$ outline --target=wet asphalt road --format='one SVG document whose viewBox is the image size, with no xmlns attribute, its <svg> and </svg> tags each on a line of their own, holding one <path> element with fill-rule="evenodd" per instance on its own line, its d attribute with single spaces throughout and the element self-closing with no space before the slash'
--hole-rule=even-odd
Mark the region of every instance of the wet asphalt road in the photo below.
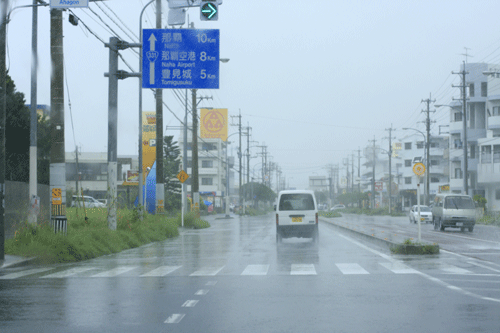
<svg viewBox="0 0 500 333">
<path fill-rule="evenodd" d="M 497 332 L 500 325 L 500 269 L 492 262 L 479 260 L 449 252 L 431 256 L 394 256 L 371 244 L 345 235 L 326 222 L 320 222 L 320 243 L 318 247 L 308 239 L 285 239 L 282 244 L 276 244 L 274 217 L 270 214 L 264 217 L 246 217 L 227 220 L 209 220 L 213 227 L 202 230 L 182 230 L 180 237 L 76 264 L 19 267 L 0 270 L 0 332 Z"/>
</svg>

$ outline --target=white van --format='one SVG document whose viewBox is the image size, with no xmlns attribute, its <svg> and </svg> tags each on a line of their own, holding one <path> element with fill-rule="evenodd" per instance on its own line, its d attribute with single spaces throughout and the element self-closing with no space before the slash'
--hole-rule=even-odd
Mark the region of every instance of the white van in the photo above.
<svg viewBox="0 0 500 333">
<path fill-rule="evenodd" d="M 283 237 L 311 237 L 315 243 L 319 241 L 318 220 L 318 212 L 314 192 L 307 190 L 289 190 L 279 192 L 276 208 L 276 242 L 280 243 Z"/>
<path fill-rule="evenodd" d="M 476 221 L 476 216 L 475 205 L 471 197 L 467 195 L 453 194 L 439 194 L 435 196 L 432 212 L 434 229 L 444 231 L 446 227 L 451 227 L 460 228 L 463 232 L 467 227 L 470 233 L 473 231 Z"/>
<path fill-rule="evenodd" d="M 83 207 L 83 204 L 85 208 L 106 208 L 106 206 L 104 203 L 100 202 L 94 198 L 89 196 L 83 196 L 82 200 L 82 196 L 73 196 L 72 199 L 71 207 Z"/>
</svg>

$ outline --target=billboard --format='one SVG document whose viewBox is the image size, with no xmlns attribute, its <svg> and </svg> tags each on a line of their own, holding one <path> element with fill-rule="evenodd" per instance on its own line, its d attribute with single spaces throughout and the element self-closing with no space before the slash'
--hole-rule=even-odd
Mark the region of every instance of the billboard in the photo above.
<svg viewBox="0 0 500 333">
<path fill-rule="evenodd" d="M 227 141 L 228 131 L 228 109 L 205 109 L 201 108 L 200 111 L 200 132 L 201 138 L 206 139 L 218 138 L 223 141 Z"/>
<path fill-rule="evenodd" d="M 148 167 L 152 168 L 154 163 L 156 159 L 156 112 L 145 111 L 147 112 L 143 112 L 142 119 L 142 168 L 143 178 L 146 174 L 146 168 Z"/>
</svg>

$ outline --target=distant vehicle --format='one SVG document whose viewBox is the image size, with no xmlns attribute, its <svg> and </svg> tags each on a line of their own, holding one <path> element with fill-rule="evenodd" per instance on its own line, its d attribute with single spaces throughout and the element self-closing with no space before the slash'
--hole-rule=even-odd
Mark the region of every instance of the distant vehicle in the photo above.
<svg viewBox="0 0 500 333">
<path fill-rule="evenodd" d="M 431 210 L 428 206 L 420 205 L 420 212 L 421 222 L 430 223 L 432 223 L 432 212 Z M 418 205 L 415 205 L 410 209 L 409 216 L 410 223 L 417 223 L 418 219 Z"/>
<path fill-rule="evenodd" d="M 318 210 L 321 211 L 326 211 L 327 209 L 327 205 L 325 204 L 318 204 Z"/>
<path fill-rule="evenodd" d="M 475 205 L 471 197 L 467 195 L 453 194 L 437 194 L 434 200 L 434 207 L 432 208 L 434 229 L 444 231 L 446 227 L 451 227 L 460 228 L 463 232 L 467 227 L 470 233 L 473 231 L 476 222 Z"/>
<path fill-rule="evenodd" d="M 346 208 L 345 205 L 341 204 L 338 204 L 336 205 L 331 208 L 330 207 L 330 211 L 332 211 L 340 209 L 344 209 Z"/>
<path fill-rule="evenodd" d="M 233 212 L 235 207 L 235 206 L 232 202 L 229 206 L 229 207 L 230 212 Z"/>
<path fill-rule="evenodd" d="M 90 196 L 83 196 L 83 200 L 82 201 L 82 196 L 73 196 L 72 198 L 72 202 L 71 207 L 83 207 L 83 204 L 85 208 L 106 208 L 106 205 L 103 203 Z"/>
<path fill-rule="evenodd" d="M 279 192 L 276 210 L 276 242 L 280 243 L 283 237 L 311 237 L 316 244 L 319 240 L 318 219 L 318 212 L 314 192 L 309 190 L 288 190 Z"/>
</svg>

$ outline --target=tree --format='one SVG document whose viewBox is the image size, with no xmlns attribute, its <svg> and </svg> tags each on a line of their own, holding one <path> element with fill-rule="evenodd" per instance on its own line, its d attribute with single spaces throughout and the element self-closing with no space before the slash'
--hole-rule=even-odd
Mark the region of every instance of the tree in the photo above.
<svg viewBox="0 0 500 333">
<path fill-rule="evenodd" d="M 16 87 L 11 77 L 7 74 L 6 109 L 6 175 L 5 173 L 6 180 L 25 182 L 29 182 L 29 158 L 30 136 L 30 111 L 25 104 L 24 93 L 16 91 Z M 38 115 L 37 135 L 38 161 L 38 183 L 49 184 L 50 143 L 50 136 L 49 121 Z"/>
<path fill-rule="evenodd" d="M 275 192 L 265 185 L 260 183 L 253 182 L 242 185 L 242 189 L 245 194 L 244 196 L 246 200 L 251 200 L 255 202 L 261 201 L 266 202 L 270 202 L 274 200 L 277 196 Z M 253 198 L 252 196 L 253 193 Z"/>
<path fill-rule="evenodd" d="M 164 182 L 165 196 L 165 209 L 170 210 L 181 207 L 181 184 L 176 177 L 180 168 L 180 150 L 176 141 L 173 140 L 173 136 L 164 136 L 163 145 L 163 154 L 164 158 L 163 165 Z"/>
</svg>

